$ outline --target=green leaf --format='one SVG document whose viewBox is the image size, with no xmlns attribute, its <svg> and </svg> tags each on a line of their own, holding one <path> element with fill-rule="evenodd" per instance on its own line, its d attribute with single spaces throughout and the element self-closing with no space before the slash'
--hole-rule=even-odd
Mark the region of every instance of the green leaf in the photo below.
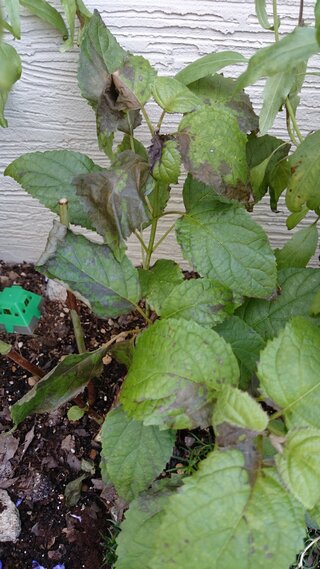
<svg viewBox="0 0 320 569">
<path fill-rule="evenodd" d="M 278 278 L 278 293 L 276 297 L 270 300 L 264 300 L 250 299 L 237 311 L 237 315 L 258 332 L 265 339 L 272 338 L 279 333 L 285 325 L 287 321 L 294 316 L 308 316 L 315 292 L 320 285 L 320 271 L 312 268 L 288 268 L 279 271 Z"/>
<path fill-rule="evenodd" d="M 54 226 L 49 235 L 47 246 L 38 263 L 37 270 L 49 277 L 58 280 L 80 297 L 93 311 L 96 315 L 103 318 L 114 317 L 127 313 L 133 310 L 140 298 L 140 289 L 137 271 L 125 255 L 121 261 L 116 260 L 110 248 L 105 245 L 99 245 L 87 239 L 81 235 L 75 235 L 64 226 L 54 221 Z"/>
<path fill-rule="evenodd" d="M 286 188 L 291 174 L 290 168 L 287 158 L 281 160 L 272 167 L 270 169 L 268 173 L 269 188 L 270 198 L 270 206 L 273 211 L 277 211 L 277 207 L 278 201 L 281 195 Z"/>
<path fill-rule="evenodd" d="M 176 434 L 172 431 L 159 431 L 159 427 L 153 426 L 145 427 L 142 422 L 131 419 L 125 414 L 121 406 L 109 412 L 104 422 L 101 433 L 102 447 L 101 455 L 105 463 L 109 479 L 114 485 L 119 495 L 124 499 L 129 502 L 143 491 L 147 489 L 151 482 L 156 479 L 165 467 L 171 456 Z"/>
<path fill-rule="evenodd" d="M 259 359 L 260 352 L 265 344 L 263 338 L 252 328 L 237 316 L 232 316 L 216 327 L 215 328 L 216 332 L 224 338 L 231 346 L 234 353 L 237 358 L 240 370 L 240 387 L 246 389 L 248 386 L 252 377 L 256 370 Z"/>
<path fill-rule="evenodd" d="M 239 53 L 232 51 L 222 51 L 220 52 L 208 54 L 198 59 L 187 66 L 174 77 L 183 84 L 188 85 L 206 76 L 215 74 L 218 71 L 227 66 L 245 63 L 247 59 Z"/>
<path fill-rule="evenodd" d="M 192 428 L 209 424 L 212 412 L 212 401 L 224 384 L 237 384 L 239 373 L 238 366 L 230 346 L 216 332 L 206 329 L 191 321 L 185 321 L 182 327 L 180 320 L 170 319 L 158 321 L 139 336 L 133 355 L 133 360 L 121 391 L 121 400 L 127 413 L 137 419 L 143 420 L 145 425 L 158 425 L 162 428 Z"/>
<path fill-rule="evenodd" d="M 283 453 L 276 456 L 276 465 L 279 472 L 285 483 L 294 496 L 298 500 L 308 509 L 312 509 L 320 501 L 320 430 L 312 428 L 306 428 L 302 429 L 289 431 L 285 441 L 284 449 Z"/>
<path fill-rule="evenodd" d="M 320 314 L 320 290 L 319 290 L 313 299 L 310 310 L 310 313 L 315 316 Z"/>
<path fill-rule="evenodd" d="M 115 569 L 140 569 L 148 566 L 150 560 L 153 555 L 158 532 L 164 513 L 164 507 L 167 503 L 168 499 L 177 489 L 181 484 L 180 477 L 170 477 L 156 482 L 149 491 L 143 493 L 131 503 L 129 508 L 125 514 L 125 519 L 121 524 L 121 531 L 116 540 L 117 544 L 117 560 L 115 564 Z"/>
<path fill-rule="evenodd" d="M 89 158 L 86 155 L 70 151 L 62 150 L 58 151 L 36 152 L 23 155 L 12 162 L 6 169 L 4 174 L 10 176 L 14 179 L 33 197 L 37 199 L 46 207 L 55 213 L 59 214 L 59 199 L 64 198 L 68 199 L 68 209 L 70 222 L 91 229 L 93 228 L 91 221 L 86 214 L 76 193 L 73 183 L 74 177 L 78 175 L 101 171 L 101 167 L 97 165 Z"/>
<path fill-rule="evenodd" d="M 236 306 L 234 296 L 231 290 L 222 285 L 218 282 L 206 278 L 187 280 L 175 286 L 165 299 L 158 314 L 163 318 L 176 318 L 184 320 L 191 320 L 203 326 L 210 328 L 228 318 L 234 311 Z"/>
<path fill-rule="evenodd" d="M 262 351 L 258 368 L 258 375 L 264 392 L 282 411 L 288 427 L 295 427 L 308 426 L 320 429 L 320 417 L 319 413 L 320 397 L 320 329 L 307 319 L 299 317 L 290 321 L 277 337 L 267 344 L 266 348 Z"/>
<path fill-rule="evenodd" d="M 30 12 L 38 17 L 45 22 L 50 24 L 60 32 L 65 41 L 68 37 L 68 31 L 66 27 L 65 23 L 60 13 L 45 0 L 19 0 L 21 5 L 27 8 Z"/>
<path fill-rule="evenodd" d="M 11 351 L 12 347 L 11 345 L 7 343 L 0 340 L 0 355 L 5 355 L 9 353 Z"/>
<path fill-rule="evenodd" d="M 307 136 L 290 157 L 289 162 L 292 174 L 288 184 L 286 196 L 286 205 L 291 212 L 299 212 L 305 204 L 310 209 L 315 209 L 320 206 L 320 130 Z"/>
<path fill-rule="evenodd" d="M 148 161 L 148 153 L 146 149 L 142 143 L 138 140 L 135 138 L 133 138 L 134 152 L 142 158 L 143 160 Z M 125 134 L 120 144 L 118 145 L 117 150 L 117 154 L 119 154 L 125 151 L 126 150 L 132 150 L 131 146 L 131 142 L 130 135 L 126 134 Z"/>
<path fill-rule="evenodd" d="M 315 254 L 318 242 L 318 232 L 316 224 L 313 224 L 308 227 L 301 229 L 284 245 L 282 249 L 276 249 L 275 253 L 278 269 L 281 269 L 289 267 L 305 267 L 313 256 Z"/>
<path fill-rule="evenodd" d="M 319 45 L 320 45 L 320 0 L 316 0 L 315 7 L 315 16 L 316 34 L 316 38 Z"/>
<path fill-rule="evenodd" d="M 170 293 L 175 287 L 183 282 L 183 275 L 181 269 L 178 264 L 170 260 L 159 259 L 150 270 L 139 269 L 139 277 L 141 285 L 142 297 L 146 299 L 153 310 L 154 310 L 159 314 L 161 307 L 163 303 Z"/>
<path fill-rule="evenodd" d="M 238 78 L 238 89 L 243 88 L 254 83 L 263 77 L 269 77 L 282 72 L 288 72 L 302 62 L 307 60 L 311 56 L 319 52 L 319 48 L 315 36 L 315 29 L 312 27 L 303 27 L 299 26 L 292 32 L 270 46 L 259 49 L 250 59 L 247 70 Z"/>
<path fill-rule="evenodd" d="M 70 407 L 67 413 L 68 420 L 74 422 L 79 420 L 86 414 L 87 408 L 85 407 L 80 407 L 76 405 L 74 405 Z"/>
<path fill-rule="evenodd" d="M 214 409 L 212 423 L 215 426 L 225 422 L 238 427 L 251 430 L 258 433 L 263 431 L 267 428 L 268 422 L 268 415 L 262 408 L 260 404 L 255 401 L 249 394 L 231 386 L 226 385 L 222 389 L 218 396 Z"/>
<path fill-rule="evenodd" d="M 265 29 L 270 30 L 274 30 L 274 28 L 273 24 L 270 24 L 266 10 L 266 0 L 255 0 L 256 15 L 261 26 Z M 278 17 L 278 27 L 280 23 L 280 20 Z"/>
<path fill-rule="evenodd" d="M 246 132 L 257 130 L 259 125 L 259 120 L 253 109 L 249 96 L 242 90 L 236 92 L 236 81 L 231 78 L 216 74 L 217 75 L 205 77 L 188 85 L 189 89 L 191 90 L 202 100 L 203 104 L 210 105 L 217 107 L 226 107 L 233 113 L 237 120 L 241 131 Z"/>
<path fill-rule="evenodd" d="M 304 84 L 308 60 L 300 62 L 292 71 L 294 82 L 289 94 L 288 97 L 294 113 L 295 115 L 298 106 L 300 102 L 300 98 L 299 94 Z"/>
<path fill-rule="evenodd" d="M 263 95 L 263 103 L 259 120 L 259 128 L 261 135 L 265 134 L 272 128 L 275 119 L 286 99 L 295 81 L 295 78 L 291 71 L 285 72 L 277 73 L 267 79 Z"/>
<path fill-rule="evenodd" d="M 127 54 L 121 47 L 106 26 L 97 10 L 95 10 L 93 15 L 85 27 L 81 44 L 78 74 L 78 81 L 82 96 L 86 98 L 95 109 L 105 89 L 111 74 L 121 67 Z"/>
<path fill-rule="evenodd" d="M 215 188 L 210 187 L 203 183 L 195 179 L 194 179 L 189 173 L 185 180 L 183 188 L 183 199 L 186 211 L 188 213 L 194 208 L 199 205 L 203 202 L 210 201 L 212 197 L 218 197 L 214 189 Z"/>
<path fill-rule="evenodd" d="M 14 47 L 4 42 L 0 41 L 0 89 L 5 92 L 10 90 L 13 84 L 20 78 L 22 69 L 20 57 Z"/>
<path fill-rule="evenodd" d="M 28 416 L 37 413 L 44 413 L 52 411 L 63 405 L 78 395 L 92 378 L 99 376 L 102 371 L 102 359 L 107 351 L 103 347 L 93 352 L 76 355 L 75 354 L 66 356 L 59 364 L 44 377 L 29 391 L 11 407 L 11 416 L 16 426 L 19 424 Z"/>
<path fill-rule="evenodd" d="M 177 238 L 184 256 L 195 268 L 201 275 L 216 280 L 240 294 L 257 297 L 266 297 L 272 293 L 276 285 L 276 266 L 275 259 L 266 235 L 262 229 L 243 208 L 239 203 L 229 202 L 218 197 L 213 196 L 195 207 L 177 221 Z"/>
<path fill-rule="evenodd" d="M 159 158 L 155 163 L 152 171 L 152 175 L 155 179 L 167 184 L 177 184 L 180 173 L 181 165 L 181 159 L 176 140 L 166 140 L 161 147 L 161 154 Z"/>
<path fill-rule="evenodd" d="M 61 0 L 61 4 L 62 4 L 64 9 L 66 18 L 69 28 L 69 36 L 62 49 L 64 51 L 72 48 L 74 44 L 75 22 L 77 7 L 76 0 Z"/>
<path fill-rule="evenodd" d="M 21 34 L 20 13 L 20 9 L 19 0 L 5 0 L 5 5 L 8 16 L 10 22 L 14 37 L 17 39 L 21 39 Z"/>
<path fill-rule="evenodd" d="M 303 206 L 301 210 L 301 211 L 296 212 L 289 215 L 286 221 L 287 229 L 291 230 L 299 224 L 305 217 L 308 213 L 309 212 L 309 208 L 305 206 Z"/>
<path fill-rule="evenodd" d="M 208 185 L 213 186 L 218 193 L 224 194 L 228 197 L 236 197 L 240 187 L 246 184 L 248 172 L 246 157 L 246 135 L 240 131 L 236 118 L 228 109 L 217 109 L 206 105 L 201 109 L 185 116 L 180 123 L 178 139 L 179 140 L 181 156 L 187 171 L 191 173 L 194 177 Z"/>
<path fill-rule="evenodd" d="M 124 365 L 128 368 L 131 364 L 133 355 L 133 343 L 130 339 L 114 343 L 109 350 L 108 354 L 118 362 Z"/>
<path fill-rule="evenodd" d="M 97 231 L 103 236 L 105 241 L 114 252 L 124 247 L 124 243 L 134 230 L 150 219 L 150 215 L 147 209 L 144 196 L 144 191 L 149 172 L 149 165 L 141 157 L 130 150 L 127 150 L 117 156 L 109 169 L 98 172 L 83 174 L 76 176 L 73 181 L 84 208 Z"/>
<path fill-rule="evenodd" d="M 66 504 L 68 507 L 72 507 L 76 505 L 80 499 L 81 495 L 82 485 L 83 480 L 88 477 L 86 474 L 82 474 L 74 480 L 71 481 L 66 484 L 64 494 Z"/>
<path fill-rule="evenodd" d="M 188 113 L 201 106 L 201 100 L 195 95 L 184 85 L 179 81 L 171 77 L 157 77 L 154 83 L 153 90 L 153 95 L 155 100 L 161 108 L 170 113 Z"/>
<path fill-rule="evenodd" d="M 157 528 L 157 544 L 155 554 L 149 565 L 151 569 L 192 569 L 196 567 L 200 569 L 253 569 L 258 567 L 262 569 L 288 569 L 295 559 L 296 554 L 302 549 L 305 530 L 303 507 L 288 494 L 281 484 L 274 469 L 266 469 L 257 473 L 255 480 L 250 484 L 242 453 L 236 450 L 210 453 L 193 476 L 185 479 L 183 488 L 168 500 L 160 529 Z"/>
<path fill-rule="evenodd" d="M 156 78 L 156 72 L 149 62 L 143 56 L 128 55 L 119 69 L 113 73 L 112 77 L 115 86 L 119 94 L 117 100 L 118 108 L 123 107 L 123 110 L 132 109 L 130 110 L 140 109 L 151 97 L 153 84 Z"/>
</svg>

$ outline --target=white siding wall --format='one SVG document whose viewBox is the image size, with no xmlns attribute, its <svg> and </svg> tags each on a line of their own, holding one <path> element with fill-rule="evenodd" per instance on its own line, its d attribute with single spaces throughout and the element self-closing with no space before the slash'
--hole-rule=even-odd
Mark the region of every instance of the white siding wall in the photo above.
<svg viewBox="0 0 320 569">
<path fill-rule="evenodd" d="M 93 112 L 79 94 L 76 78 L 78 50 L 66 53 L 59 53 L 60 40 L 55 31 L 24 11 L 22 21 L 23 39 L 15 44 L 22 58 L 23 66 L 23 77 L 16 85 L 8 101 L 7 110 L 9 129 L 0 129 L 0 258 L 10 261 L 36 261 L 45 244 L 52 217 L 38 202 L 27 195 L 11 179 L 1 176 L 5 166 L 22 153 L 50 149 L 70 149 L 86 153 L 92 158 L 102 164 L 106 163 L 104 157 L 97 149 Z M 146 56 L 161 74 L 174 74 L 188 63 L 209 52 L 230 49 L 237 50 L 249 57 L 256 48 L 266 45 L 272 41 L 272 33 L 260 29 L 256 19 L 253 0 L 244 1 L 188 0 L 87 0 L 88 7 L 99 9 L 105 21 L 122 45 L 132 52 Z M 303 133 L 320 127 L 319 107 L 320 77 L 308 76 L 302 95 L 302 104 L 298 118 Z M 285 208 L 281 206 L 282 213 L 276 215 L 271 213 L 265 204 L 257 208 L 255 215 L 265 226 L 273 244 L 278 246 L 287 239 L 288 234 L 283 223 Z M 299 0 L 279 0 L 279 10 L 282 20 L 281 31 L 285 32 L 293 28 L 297 21 L 299 8 Z M 181 259 L 173 238 L 166 241 L 159 253 L 162 256 L 171 256 L 175 251 L 176 258 Z M 263 83 L 259 83 L 249 90 L 257 109 Z M 313 1 L 305 0 L 305 22 L 313 22 Z M 139 258 L 139 247 L 134 243 L 130 243 L 130 255 L 136 262 Z M 276 123 L 275 133 L 285 136 L 283 115 Z M 173 193 L 174 209 L 180 202 L 180 192 L 177 188 Z M 312 70 L 319 70 L 319 58 L 313 58 Z M 171 118 L 167 125 L 171 130 L 176 125 L 175 119 Z M 163 229 L 173 221 L 166 217 Z M 142 128 L 142 134 L 147 142 L 147 132 Z M 149 112 L 154 116 L 152 107 Z"/>
</svg>

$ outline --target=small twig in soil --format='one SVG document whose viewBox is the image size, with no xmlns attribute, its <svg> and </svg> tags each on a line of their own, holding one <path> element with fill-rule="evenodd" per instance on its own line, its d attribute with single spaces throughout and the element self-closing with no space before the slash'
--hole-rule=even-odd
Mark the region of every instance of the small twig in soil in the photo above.
<svg viewBox="0 0 320 569">
<path fill-rule="evenodd" d="M 13 349 L 11 349 L 11 351 L 6 354 L 5 355 L 24 369 L 28 371 L 34 376 L 41 378 L 45 376 L 45 372 L 42 369 L 35 365 L 31 363 L 27 360 L 20 354 Z"/>
</svg>

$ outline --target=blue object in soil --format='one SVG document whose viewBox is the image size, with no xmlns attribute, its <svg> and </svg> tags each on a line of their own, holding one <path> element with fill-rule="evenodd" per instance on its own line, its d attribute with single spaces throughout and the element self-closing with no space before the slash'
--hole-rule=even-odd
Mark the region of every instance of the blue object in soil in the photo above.
<svg viewBox="0 0 320 569">
<path fill-rule="evenodd" d="M 10 287 L 6 287 L 0 294 L 0 331 L 3 330 L 9 333 L 32 334 L 36 326 L 41 315 L 40 308 L 43 301 L 42 297 L 39 295 L 26 290 L 20 286 L 15 285 Z"/>
</svg>

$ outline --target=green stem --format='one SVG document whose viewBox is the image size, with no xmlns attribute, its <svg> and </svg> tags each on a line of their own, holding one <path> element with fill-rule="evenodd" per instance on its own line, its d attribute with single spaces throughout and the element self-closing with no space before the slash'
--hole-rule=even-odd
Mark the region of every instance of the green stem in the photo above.
<svg viewBox="0 0 320 569">
<path fill-rule="evenodd" d="M 142 105 L 141 110 L 141 111 L 148 126 L 150 132 L 153 137 L 154 134 L 154 128 L 146 111 L 144 107 Z"/>
<path fill-rule="evenodd" d="M 166 114 L 166 112 L 164 109 L 162 112 L 156 128 L 157 128 L 158 131 L 160 131 L 162 124 L 164 118 Z"/>
<path fill-rule="evenodd" d="M 148 324 L 152 324 L 152 322 L 151 320 L 143 310 L 138 304 L 134 304 L 135 308 L 137 311 L 144 319 Z"/>
<path fill-rule="evenodd" d="M 184 213 L 183 211 L 173 210 L 169 210 L 164 212 L 158 216 L 157 215 L 157 219 L 159 219 L 165 216 L 170 215 L 184 215 Z"/>
<path fill-rule="evenodd" d="M 277 11 L 277 0 L 273 0 L 273 21 L 274 31 L 275 41 L 278 41 L 279 39 L 279 23 Z"/>
<path fill-rule="evenodd" d="M 174 221 L 174 222 L 169 228 L 162 236 L 154 246 L 152 251 L 153 253 L 166 238 L 174 228 L 177 220 Z"/>
<path fill-rule="evenodd" d="M 134 234 L 139 241 L 141 245 L 143 250 L 147 253 L 148 251 L 148 249 L 142 237 L 138 231 L 139 230 L 135 230 L 134 233 Z"/>
<path fill-rule="evenodd" d="M 143 267 L 147 270 L 149 269 L 155 240 L 158 221 L 158 218 L 154 218 L 152 221 L 151 229 L 147 253 L 145 261 L 145 266 Z"/>
<path fill-rule="evenodd" d="M 303 137 L 297 124 L 296 118 L 290 101 L 288 97 L 286 99 L 286 107 L 291 120 L 293 126 L 300 142 L 300 143 L 303 142 Z"/>
<path fill-rule="evenodd" d="M 291 128 L 290 120 L 290 116 L 287 109 L 286 110 L 286 124 L 288 133 L 292 143 L 296 146 L 298 146 L 298 141 L 297 141 L 293 132 Z"/>
</svg>

